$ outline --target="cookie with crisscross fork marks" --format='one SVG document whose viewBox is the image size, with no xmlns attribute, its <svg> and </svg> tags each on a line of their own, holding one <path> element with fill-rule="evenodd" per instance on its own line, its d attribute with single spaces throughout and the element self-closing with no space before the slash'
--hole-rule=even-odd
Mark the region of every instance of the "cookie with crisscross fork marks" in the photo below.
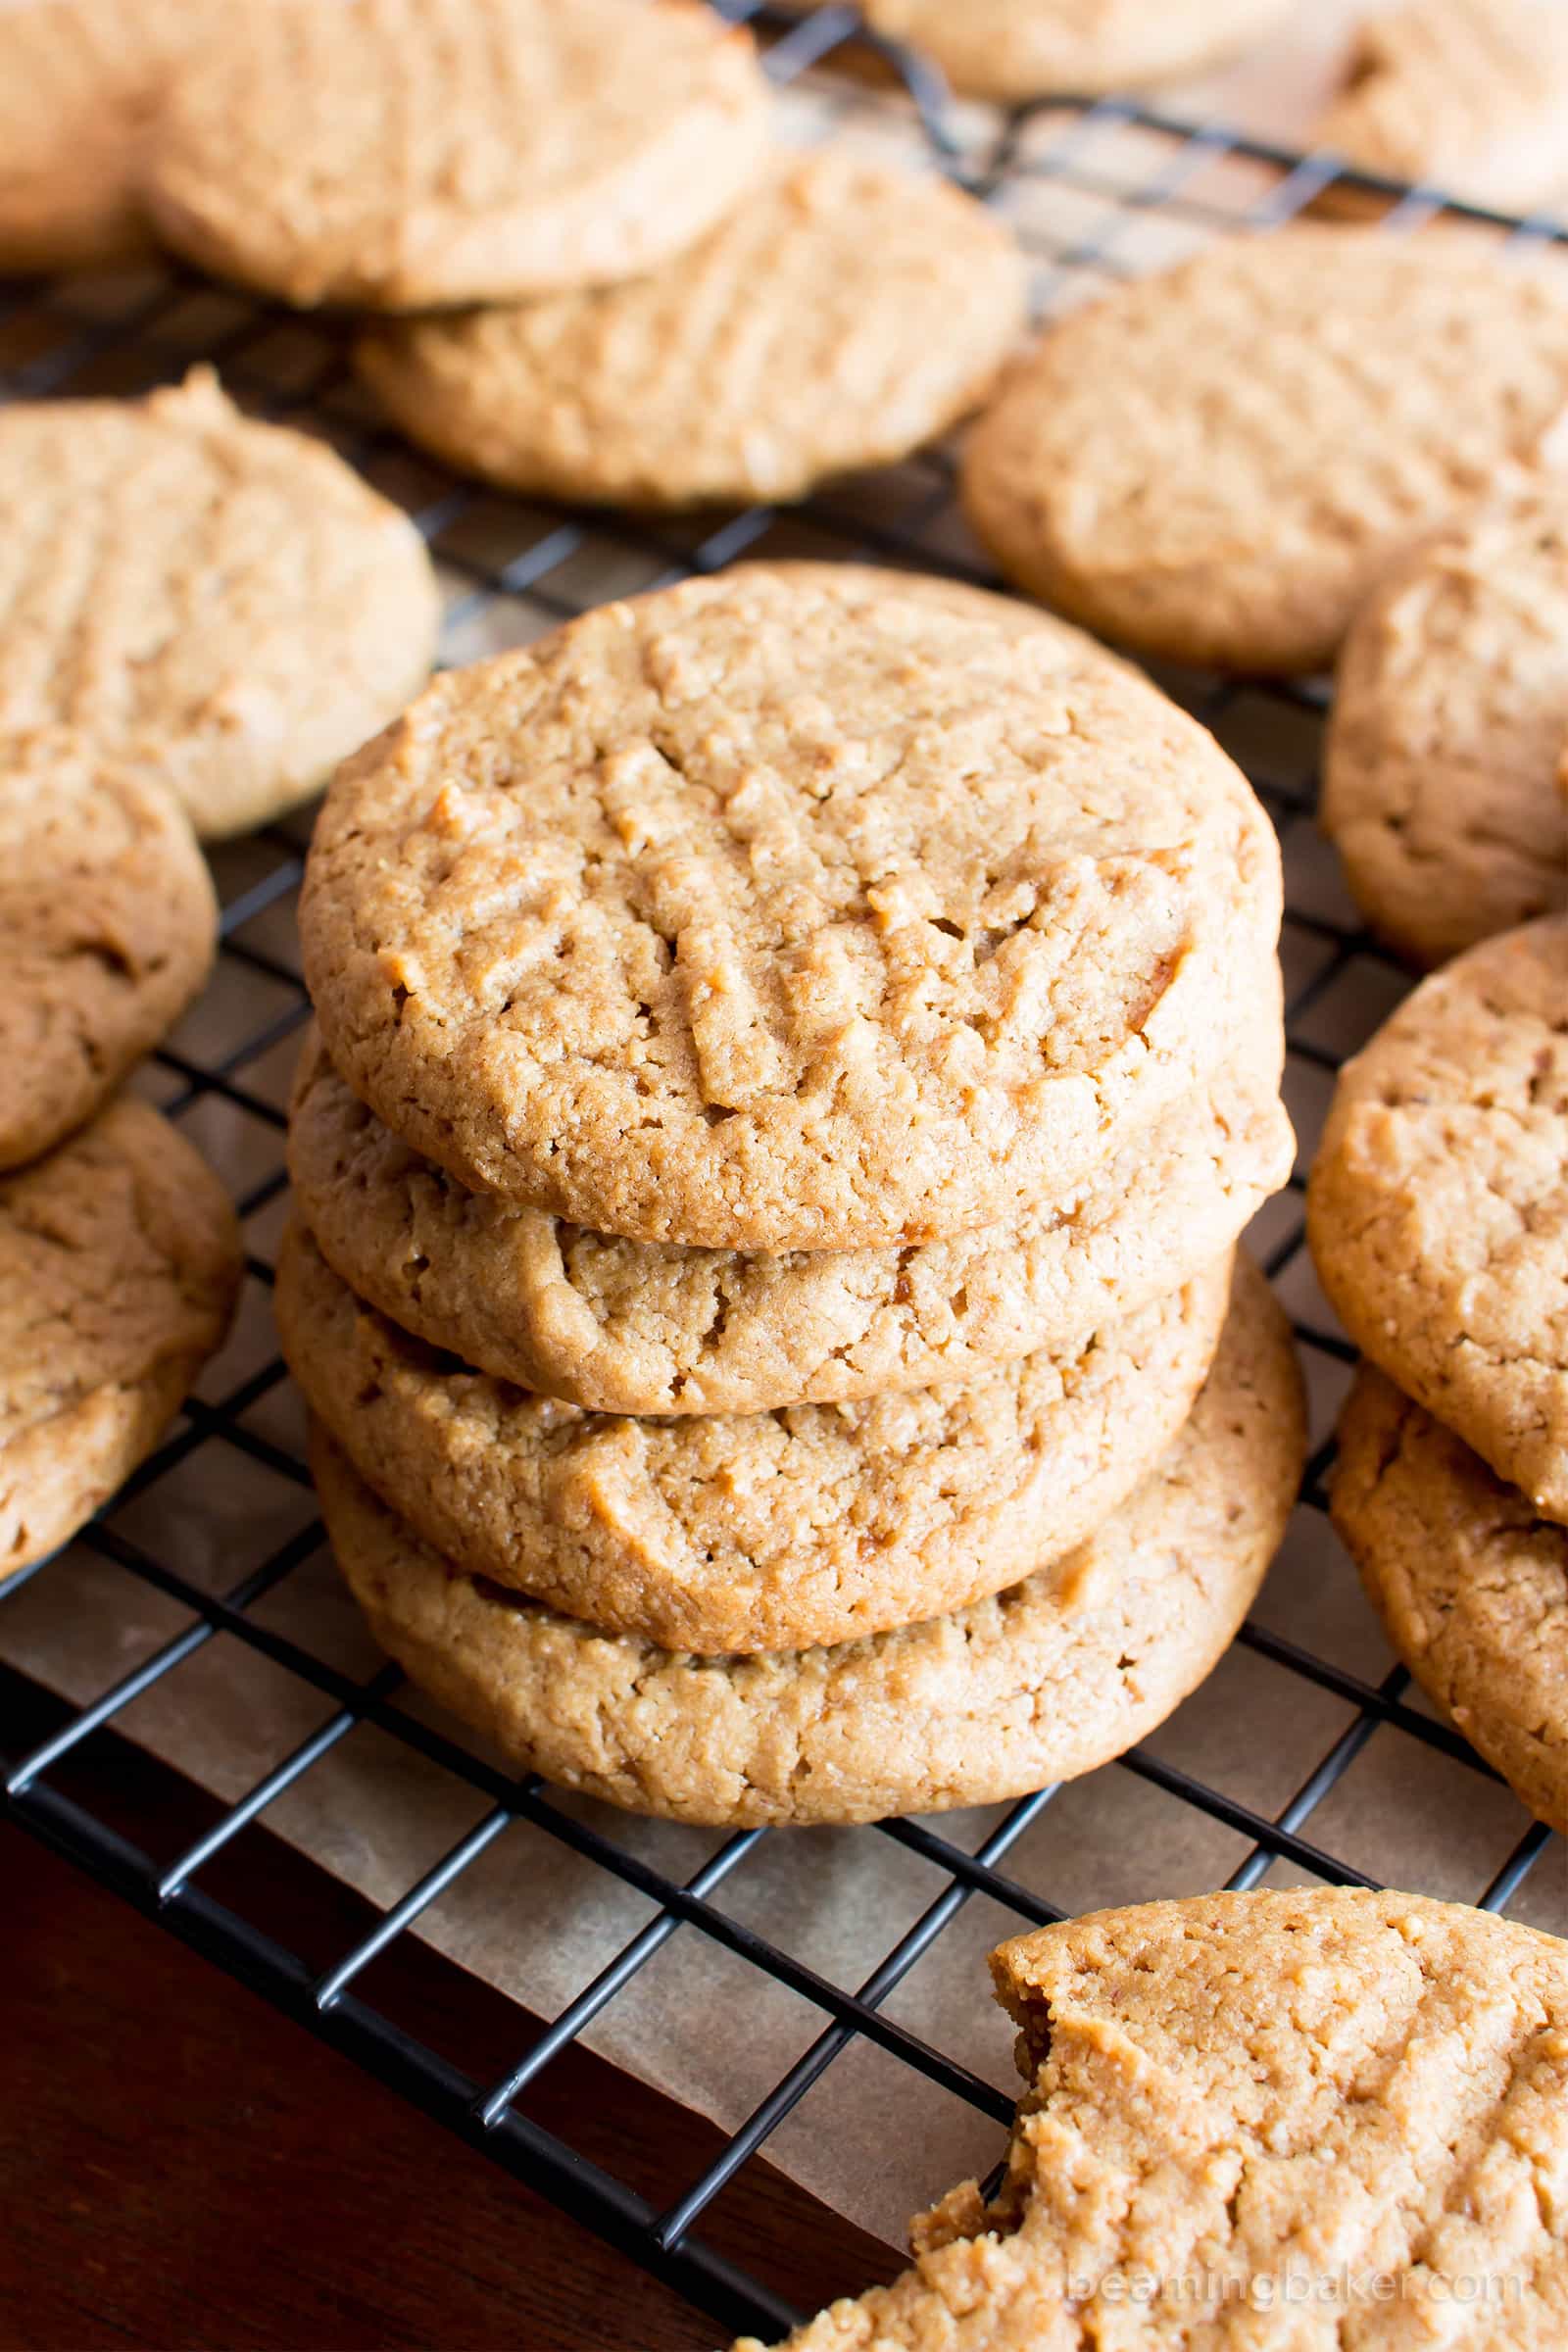
<svg viewBox="0 0 1568 2352">
<path fill-rule="evenodd" d="M 918 177 L 829 151 L 783 161 L 718 228 L 675 262 L 627 283 L 522 304 L 389 324 L 363 339 L 356 361 L 382 404 L 412 439 L 462 468 L 521 491 L 635 505 L 674 506 L 799 497 L 823 476 L 900 460 L 943 431 L 984 396 L 1024 322 L 1024 259 L 1000 220 L 937 175 Z"/>
<path fill-rule="evenodd" d="M 1320 1280 L 1361 1350 L 1553 1520 L 1568 1521 L 1568 1194 L 1563 1165 L 1568 1123 L 1568 916 L 1555 915 L 1485 942 L 1420 985 L 1342 1073 L 1309 1183 L 1307 1230 Z"/>
<path fill-rule="evenodd" d="M 200 834 L 222 836 L 265 822 L 317 790 L 333 764 L 393 714 L 425 678 L 434 647 L 439 607 L 430 562 L 412 522 L 316 438 L 243 417 L 205 369 L 138 404 L 104 400 L 21 404 L 0 414 L 0 735 L 62 725 L 105 757 L 147 760 L 181 801 Z"/>
<path fill-rule="evenodd" d="M 1484 2352 L 1556 2352 L 1568 2337 L 1568 2254 L 1559 2215 L 1568 2129 L 1568 1943 L 1492 1914 L 1393 1892 L 1322 1887 L 1207 1895 L 1091 1915 L 1004 1944 L 991 1958 L 998 1997 L 1018 2025 L 1017 2061 L 1025 2082 L 1003 2183 L 989 2203 L 969 2181 L 914 2225 L 915 2267 L 892 2285 L 835 2305 L 790 2338 L 790 2352 L 1391 2352 L 1419 2344 Z"/>
<path fill-rule="evenodd" d="M 1215 1068 L 1278 929 L 1278 845 L 1248 785 L 1201 728 L 1085 642 L 901 589 L 897 575 L 757 565 L 598 611 L 531 648 L 446 677 L 338 774 L 316 834 L 300 914 L 309 981 L 334 1066 L 392 1128 L 461 1180 L 630 1238 L 752 1249 L 889 1244 L 999 1221 L 1080 1177 L 1140 1122 Z"/>
<path fill-rule="evenodd" d="M 232 9 L 227 31 L 173 76 L 152 131 L 146 201 L 162 235 L 197 264 L 305 306 L 330 301 L 396 310 L 528 296 L 626 276 L 662 263 L 721 219 L 762 166 L 766 148 L 766 94 L 749 37 L 692 0 L 276 0 L 275 7 Z"/>
</svg>

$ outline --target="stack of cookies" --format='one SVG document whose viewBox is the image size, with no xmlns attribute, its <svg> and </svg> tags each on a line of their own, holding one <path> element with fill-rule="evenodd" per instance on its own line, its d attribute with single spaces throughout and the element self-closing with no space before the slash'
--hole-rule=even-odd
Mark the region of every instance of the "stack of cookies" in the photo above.
<svg viewBox="0 0 1568 2352">
<path fill-rule="evenodd" d="M 1309 1236 L 1324 1290 L 1366 1357 L 1342 1416 L 1333 1514 L 1396 1651 L 1432 1697 L 1542 1819 L 1568 1831 L 1568 1239 L 1562 1175 L 1568 1145 L 1568 917 L 1558 914 L 1483 942 L 1418 987 L 1342 1075 L 1309 1189 Z"/>
<path fill-rule="evenodd" d="M 1302 1411 L 1289 1335 L 1236 1236 L 1286 1172 L 1275 839 L 1247 785 L 1201 729 L 1076 632 L 1018 606 L 939 582 L 847 567 L 760 564 L 595 612 L 526 650 L 448 675 L 337 774 L 315 836 L 300 920 L 320 1035 L 300 1070 L 290 1137 L 297 1208 L 276 1294 L 285 1350 L 318 1419 L 317 1476 L 339 1561 L 385 1647 L 516 1762 L 629 1806 L 703 1821 L 845 1820 L 999 1797 L 1084 1770 L 1128 1746 L 1202 1677 L 1230 1638 L 1277 1544 L 1300 1470 Z"/>
</svg>

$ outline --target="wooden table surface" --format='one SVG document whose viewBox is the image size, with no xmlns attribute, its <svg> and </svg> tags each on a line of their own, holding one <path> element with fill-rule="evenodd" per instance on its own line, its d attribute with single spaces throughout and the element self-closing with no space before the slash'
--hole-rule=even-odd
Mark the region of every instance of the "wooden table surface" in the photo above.
<svg viewBox="0 0 1568 2352">
<path fill-rule="evenodd" d="M 471 2352 L 710 2352 L 725 2331 L 446 2131 L 11 1823 L 0 1825 L 0 2352 L 88 2352 L 127 2346 L 172 2352 L 378 2352 L 382 2346 Z M 588 2156 L 655 2198 L 696 2175 L 720 2142 L 711 2129 L 585 2052 L 569 2050 L 540 2078 L 527 2111 Z M 828 2214 L 764 2165 L 752 2165 L 712 2210 L 708 2238 L 808 2308 L 894 2272 L 890 2251 Z M 456 2062 L 527 2042 L 515 2009 L 497 1992 L 407 1937 L 375 1969 L 370 1998 Z M 226 1870 L 202 1882 L 308 1955 L 347 1949 L 370 1917 L 358 1898 L 262 1832 L 250 1832 Z M 172 1856 L 212 1814 L 212 1800 L 105 1735 L 71 1776 L 69 1793 Z M 0 1710 L 8 1749 L 24 1748 L 62 1718 L 57 1703 L 2 1676 Z"/>
</svg>

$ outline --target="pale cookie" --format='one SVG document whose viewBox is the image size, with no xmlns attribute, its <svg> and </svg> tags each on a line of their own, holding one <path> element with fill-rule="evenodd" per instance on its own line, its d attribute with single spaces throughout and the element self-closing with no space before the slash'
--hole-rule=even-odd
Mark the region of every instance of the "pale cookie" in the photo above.
<svg viewBox="0 0 1568 2352">
<path fill-rule="evenodd" d="M 902 588 L 897 574 L 760 564 L 599 610 L 528 648 L 440 678 L 397 725 L 339 771 L 316 831 L 300 911 L 307 973 L 329 1055 L 356 1095 L 459 1180 L 606 1232 L 712 1249 L 884 1246 L 1017 1217 L 1022 1204 L 1073 1185 L 1135 1124 L 1211 1073 L 1279 922 L 1278 843 L 1245 781 L 1204 732 L 1130 672 L 1074 638 Z"/>
<path fill-rule="evenodd" d="M 956 1614 L 832 1648 L 705 1660 L 614 1637 L 458 1573 L 385 1508 L 322 1433 L 312 1458 L 336 1557 L 377 1639 L 417 1683 L 493 1740 L 514 1765 L 636 1810 L 726 1825 L 856 1821 L 999 1800 L 1089 1771 L 1143 1739 L 1211 1669 L 1241 1620 L 1282 1537 L 1305 1452 L 1299 1384 L 1287 1324 L 1255 1271 L 1244 1266 L 1218 1357 L 1191 1417 L 1166 1455 L 1109 1519 L 1060 1563 Z"/>
<path fill-rule="evenodd" d="M 1496 1915 L 1402 1894 L 1324 1887 L 1207 1895 L 1095 1914 L 1004 1943 L 991 1958 L 998 1998 L 1019 2027 L 1015 2057 L 1025 2081 L 1003 2182 L 990 2202 L 968 2181 L 912 2226 L 915 2265 L 893 2284 L 836 2304 L 789 2338 L 790 2352 L 1378 2352 L 1442 2344 L 1471 2352 L 1557 2352 L 1568 2337 L 1568 2253 L 1556 2194 L 1568 2158 L 1568 1943 Z"/>
<path fill-rule="evenodd" d="M 235 8 L 227 33 L 172 78 L 153 132 L 146 200 L 158 229 L 177 251 L 203 267 L 306 307 L 327 301 L 397 310 L 531 296 L 628 276 L 663 264 L 723 218 L 761 169 L 766 151 L 766 95 L 750 37 L 691 0 L 356 0 L 355 6 L 323 7 L 320 0 L 280 0 L 269 9 Z"/>
<path fill-rule="evenodd" d="M 0 941 L 4 941 L 4 984 L 0 991 L 0 1168 L 43 1153 L 99 1107 L 133 1064 L 160 1042 L 203 986 L 213 959 L 219 915 L 210 875 L 185 816 L 152 768 L 133 768 L 85 751 L 73 739 L 37 735 L 0 740 Z"/>
<path fill-rule="evenodd" d="M 1478 941 L 1561 906 L 1568 897 L 1568 815 L 1559 793 L 1558 768 L 1568 728 L 1568 482 L 1547 485 L 1451 525 L 1396 562 L 1357 613 L 1342 648 L 1326 749 L 1320 819 L 1340 852 L 1349 888 L 1369 924 L 1406 959 L 1432 967 Z"/>
<path fill-rule="evenodd" d="M 1554 205 L 1568 195 L 1568 24 L 1556 0 L 1410 0 L 1368 17 L 1357 32 L 1344 89 L 1317 124 L 1316 141 L 1359 169 L 1386 177 L 1434 185 L 1466 202 L 1510 214 Z"/>
<path fill-rule="evenodd" d="M 502 1380 L 598 1411 L 627 1413 L 756 1412 L 799 1402 L 826 1402 L 971 1377 L 994 1363 L 1046 1348 L 1060 1351 L 1104 1321 L 1135 1312 L 1218 1258 L 1289 1173 L 1295 1145 L 1278 1094 L 1280 1028 L 1276 1013 L 1271 1033 L 1196 1103 L 1175 1105 L 1070 1195 L 1009 1226 L 890 1251 L 804 1251 L 760 1256 L 621 1241 L 463 1188 L 409 1149 L 348 1091 L 316 1043 L 307 1049 L 296 1080 L 288 1145 L 295 1199 L 325 1258 L 348 1285 L 398 1325 Z"/>
<path fill-rule="evenodd" d="M 430 560 L 410 521 L 315 438 L 243 418 L 205 370 L 140 404 L 103 401 L 20 405 L 0 412 L 0 734 L 63 724 L 102 754 L 154 765 L 206 837 L 228 835 L 269 820 L 318 790 L 336 762 L 385 723 L 425 680 L 440 613 Z"/>
<path fill-rule="evenodd" d="M 1405 236 L 1311 224 L 1218 243 L 1174 270 L 1128 285 L 1052 328 L 972 431 L 961 485 L 970 520 L 1008 573 L 1040 597 L 1114 639 L 1155 656 L 1241 671 L 1310 671 L 1326 664 L 1388 558 L 1478 496 L 1518 486 L 1558 459 L 1554 433 L 1568 397 L 1568 295 L 1547 275 L 1440 230 Z"/>
<path fill-rule="evenodd" d="M 312 1408 L 382 1499 L 456 1565 L 609 1630 L 710 1655 L 836 1642 L 967 1605 L 1053 1561 L 1093 1532 L 1173 1441 L 1211 1363 L 1230 1290 L 1230 1256 L 1177 1294 L 1100 1333 L 1069 1358 L 1037 1353 L 958 1383 L 836 1405 L 797 1405 L 766 1414 L 646 1419 L 590 1414 L 457 1365 L 358 1300 L 297 1225 L 281 1250 L 275 1302 L 284 1353 Z"/>
<path fill-rule="evenodd" d="M 25 272 L 99 267 L 141 258 L 153 245 L 138 192 L 146 126 L 162 85 L 181 56 L 233 14 L 232 0 L 9 0 L 0 11 L 0 272 Z"/>
<path fill-rule="evenodd" d="M 1309 1185 L 1306 1228 L 1318 1272 L 1331 1302 L 1361 1350 L 1552 1519 L 1568 1520 L 1568 929 L 1558 915 L 1485 943 L 1421 985 L 1342 1073 Z"/>
<path fill-rule="evenodd" d="M 1266 35 L 1282 20 L 1288 0 L 867 0 L 865 15 L 875 31 L 927 53 L 959 91 L 1006 103 L 1053 95 L 1094 96 L 1197 74 Z"/>
<path fill-rule="evenodd" d="M 63 1544 L 153 1448 L 201 1367 L 226 1334 L 242 1272 L 241 1241 L 232 1209 L 218 1180 L 181 1135 L 148 1106 L 122 1097 L 44 1160 L 0 1178 L 0 1577 L 15 1572 Z"/>
<path fill-rule="evenodd" d="M 985 395 L 1025 321 L 1025 262 L 1010 235 L 981 205 L 935 175 L 917 177 L 828 151 L 782 162 L 710 236 L 661 270 L 619 286 L 387 327 L 359 344 L 357 366 L 391 416 L 410 437 L 459 468 L 529 494 L 656 507 L 795 499 L 831 474 L 897 462 L 943 432 Z"/>
<path fill-rule="evenodd" d="M 1568 1835 L 1568 1530 L 1542 1519 L 1524 1494 L 1502 1482 L 1458 1439 L 1371 1366 L 1363 1365 L 1341 1416 L 1332 1494 L 1333 1518 L 1396 1652 L 1434 1701 L 1539 1817 Z"/>
</svg>

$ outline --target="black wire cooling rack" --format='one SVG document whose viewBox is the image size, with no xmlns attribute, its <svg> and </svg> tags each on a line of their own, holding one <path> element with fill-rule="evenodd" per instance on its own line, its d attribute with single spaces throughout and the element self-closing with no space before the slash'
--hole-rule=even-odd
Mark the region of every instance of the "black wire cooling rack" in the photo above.
<svg viewBox="0 0 1568 2352">
<path fill-rule="evenodd" d="M 1093 1777 L 1175 1810 L 1133 1807 L 1126 1824 L 1054 1859 L 1050 1832 L 1070 1799 L 1050 1788 L 985 1816 L 973 1838 L 953 1823 L 896 1821 L 843 1835 L 865 1859 L 890 1840 L 925 1869 L 930 1893 L 871 1966 L 847 1983 L 775 1937 L 730 1897 L 756 1872 L 763 1832 L 709 1839 L 702 1862 L 683 1877 L 651 1857 L 634 1825 L 508 1777 L 405 1705 L 396 1669 L 351 1672 L 281 1631 L 267 1604 L 321 1551 L 265 1311 L 282 1171 L 285 1065 L 309 1012 L 292 952 L 304 827 L 284 826 L 217 860 L 224 901 L 218 980 L 196 1022 L 154 1059 L 150 1089 L 202 1141 L 213 1131 L 247 1138 L 236 1182 L 251 1249 L 249 1365 L 191 1399 L 170 1439 L 63 1559 L 32 1570 L 0 1593 L 0 1659 L 23 1613 L 44 1622 L 67 1558 L 87 1559 L 111 1626 L 96 1692 L 39 1713 L 41 1692 L 0 1666 L 0 1732 L 9 1816 L 488 2153 L 729 2328 L 780 2333 L 799 2316 L 704 2234 L 709 2209 L 855 2049 L 873 2052 L 981 2117 L 999 2155 L 1012 2101 L 895 1999 L 971 1903 L 1002 1932 L 1163 1889 L 1159 1840 L 1195 1816 L 1219 1838 L 1213 1873 L 1244 1888 L 1271 1874 L 1364 1885 L 1399 1875 L 1400 1803 L 1430 1831 L 1460 1787 L 1491 1780 L 1398 1671 L 1361 1671 L 1329 1601 L 1332 1538 L 1322 1517 L 1326 1442 L 1311 1460 L 1282 1598 L 1277 1578 L 1232 1654 L 1272 1674 L 1266 1709 L 1244 1690 L 1230 1751 L 1221 1742 L 1221 1769 L 1196 1772 L 1163 1735 Z M 463 483 L 402 450 L 359 406 L 344 335 L 176 272 L 0 290 L 0 386 L 7 397 L 138 391 L 202 359 L 256 412 L 319 429 L 411 509 L 449 585 L 446 650 L 451 661 L 520 640 L 608 597 L 721 566 L 739 556 L 812 553 L 990 577 L 956 517 L 952 462 L 945 452 L 838 487 L 788 513 L 760 508 L 692 522 L 541 511 Z M 1268 231 L 1344 186 L 1410 229 L 1445 206 L 1440 192 L 1400 190 L 1298 154 L 1119 100 L 1004 115 L 954 104 L 920 63 L 869 37 L 849 7 L 792 22 L 738 3 L 730 16 L 757 17 L 783 116 L 802 136 L 852 139 L 954 174 L 1011 220 L 1036 264 L 1046 313 L 1221 233 Z M 716 1945 L 758 1988 L 783 1987 L 819 2023 L 696 2175 L 661 2200 L 592 2161 L 530 2109 L 530 2094 L 564 2049 L 590 2036 L 673 1936 Z M 371 1997 L 366 1975 L 521 1823 L 643 1900 L 646 1919 L 542 2028 L 519 2012 L 515 2060 L 483 2080 Z M 358 1731 L 370 1727 L 465 1789 L 478 1818 L 342 1950 L 310 1956 L 277 1939 L 256 1888 L 234 1862 L 247 1833 Z M 1309 1138 L 1340 1056 L 1394 1002 L 1403 983 L 1350 915 L 1311 826 L 1322 693 L 1160 673 L 1250 771 L 1285 842 L 1289 911 L 1284 941 L 1293 1108 Z M 232 1800 L 215 1801 L 182 1851 L 154 1853 L 138 1817 L 132 1776 L 113 1805 L 82 1763 L 212 1646 L 226 1640 L 315 1696 L 315 1728 Z M 188 1564 L 192 1474 L 263 1482 L 288 1496 L 294 1524 L 232 1582 Z M 1484 1828 L 1435 1890 L 1539 1915 L 1549 1843 L 1494 1783 Z M 1300 1178 L 1265 1217 L 1261 1254 L 1291 1305 L 1326 1429 L 1349 1350 L 1316 1297 L 1303 1249 Z M 1293 1752 L 1286 1726 L 1325 1724 L 1282 1804 L 1241 1794 L 1225 1753 Z M 1456 206 L 1480 232 L 1561 240 L 1552 223 L 1521 224 Z M 1348 1797 L 1375 1747 L 1384 1761 L 1357 1801 Z"/>
</svg>

